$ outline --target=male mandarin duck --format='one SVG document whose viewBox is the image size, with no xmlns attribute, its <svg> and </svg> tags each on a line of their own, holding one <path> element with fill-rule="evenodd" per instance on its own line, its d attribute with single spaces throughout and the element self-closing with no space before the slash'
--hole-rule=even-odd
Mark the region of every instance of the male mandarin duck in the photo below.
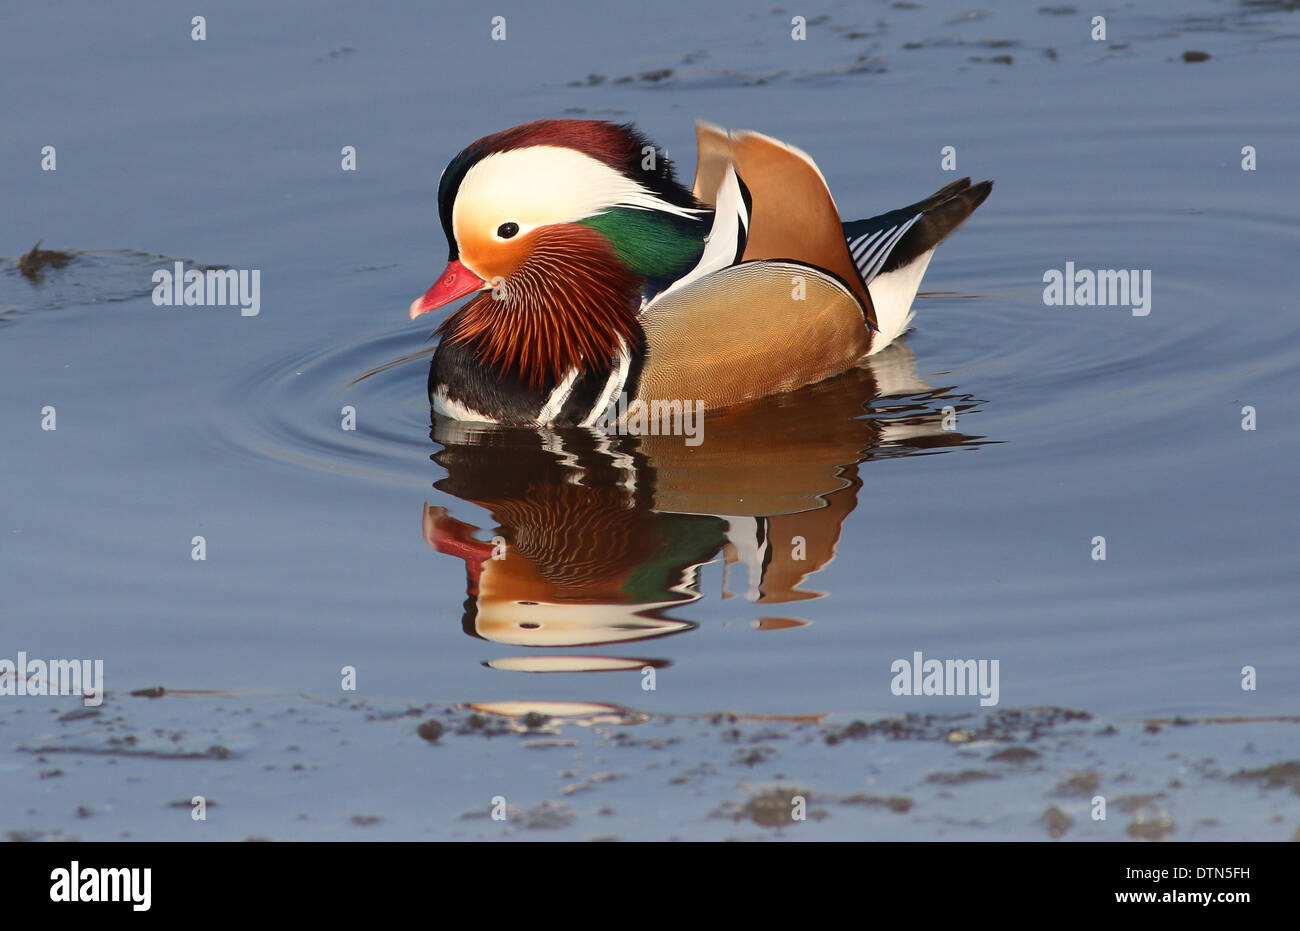
<svg viewBox="0 0 1300 931">
<path fill-rule="evenodd" d="M 627 400 L 702 400 L 709 410 L 808 385 L 843 372 L 888 345 L 906 329 L 921 278 L 937 246 L 987 198 L 993 182 L 957 181 L 917 203 L 870 219 L 844 223 L 819 169 L 805 152 L 761 134 L 697 124 L 698 164 L 692 190 L 678 184 L 671 163 L 632 126 L 592 120 L 540 120 L 479 139 L 452 159 L 440 178 L 438 208 L 451 255 L 441 278 L 409 308 L 411 319 L 475 292 L 481 292 L 443 323 L 430 371 L 429 392 L 434 411 L 452 419 L 512 424 L 592 426 L 626 393 Z"/>
</svg>

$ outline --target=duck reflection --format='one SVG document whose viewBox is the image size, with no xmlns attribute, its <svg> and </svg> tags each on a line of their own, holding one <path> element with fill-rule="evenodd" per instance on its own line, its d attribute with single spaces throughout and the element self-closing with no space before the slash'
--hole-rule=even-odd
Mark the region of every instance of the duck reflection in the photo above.
<svg viewBox="0 0 1300 931">
<path fill-rule="evenodd" d="M 508 428 L 435 418 L 431 437 L 444 448 L 432 458 L 448 472 L 435 488 L 486 510 L 495 526 L 486 530 L 454 518 L 446 508 L 424 505 L 423 538 L 436 551 L 463 559 L 467 570 L 465 633 L 503 644 L 554 649 L 627 643 L 689 631 L 697 625 L 670 615 L 702 598 L 700 569 L 720 559 L 723 567 L 722 598 L 742 597 L 761 606 L 779 606 L 822 596 L 805 583 L 833 559 L 843 521 L 857 505 L 860 464 L 866 460 L 977 444 L 983 439 L 947 428 L 979 403 L 950 389 L 935 389 L 918 377 L 910 348 L 898 343 L 839 377 L 806 388 L 706 415 L 702 444 L 688 446 L 680 435 L 620 436 L 583 428 Z M 528 672 L 631 670 L 667 665 L 667 660 L 636 657 L 537 654 L 489 661 L 492 667 Z M 808 623 L 776 611 L 754 622 L 759 629 L 776 630 Z"/>
</svg>

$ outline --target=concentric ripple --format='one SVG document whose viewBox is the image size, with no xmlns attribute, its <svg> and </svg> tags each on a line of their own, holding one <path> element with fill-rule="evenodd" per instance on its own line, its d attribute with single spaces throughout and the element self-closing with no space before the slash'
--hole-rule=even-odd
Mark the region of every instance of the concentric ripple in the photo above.
<svg viewBox="0 0 1300 931">
<path fill-rule="evenodd" d="M 426 380 L 432 345 L 421 344 L 409 329 L 372 336 L 347 344 L 317 348 L 267 364 L 233 383 L 223 409 L 230 415 L 221 432 L 225 442 L 243 455 L 391 483 L 428 485 L 430 445 Z"/>
</svg>

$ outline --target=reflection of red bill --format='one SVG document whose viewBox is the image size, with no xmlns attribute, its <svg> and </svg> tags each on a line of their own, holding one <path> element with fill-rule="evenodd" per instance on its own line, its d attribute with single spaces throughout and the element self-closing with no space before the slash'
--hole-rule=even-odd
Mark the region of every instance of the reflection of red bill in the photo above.
<svg viewBox="0 0 1300 931">
<path fill-rule="evenodd" d="M 425 294 L 410 305 L 409 315 L 412 320 L 425 313 L 443 306 L 482 288 L 486 282 L 468 269 L 458 260 L 451 260 L 437 281 Z"/>
<path fill-rule="evenodd" d="M 450 517 L 445 508 L 426 505 L 423 520 L 423 531 L 426 542 L 437 551 L 464 559 L 470 580 L 470 594 L 476 595 L 484 563 L 493 553 L 494 547 L 492 543 L 473 539 L 472 534 L 477 528 Z"/>
</svg>

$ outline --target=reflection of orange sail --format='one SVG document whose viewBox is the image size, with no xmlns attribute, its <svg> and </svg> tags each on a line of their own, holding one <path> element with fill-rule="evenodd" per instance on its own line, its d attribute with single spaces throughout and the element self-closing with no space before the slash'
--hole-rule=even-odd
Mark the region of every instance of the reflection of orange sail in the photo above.
<svg viewBox="0 0 1300 931">
<path fill-rule="evenodd" d="M 751 578 L 745 593 L 751 600 L 762 603 L 782 603 L 820 597 L 825 593 L 799 590 L 797 586 L 808 576 L 822 569 L 834 556 L 843 520 L 856 506 L 856 493 L 860 485 L 856 477 L 856 467 L 845 471 L 854 478 L 850 486 L 825 496 L 826 505 L 821 508 L 788 515 L 774 515 L 766 519 L 766 552 L 757 573 L 756 579 Z M 723 553 L 728 566 L 744 562 L 736 545 L 730 541 Z"/>
<path fill-rule="evenodd" d="M 689 447 L 679 435 L 612 436 L 582 427 L 562 430 L 485 427 L 438 419 L 433 436 L 445 448 L 433 458 L 448 471 L 437 489 L 486 509 L 498 527 L 484 534 L 438 507 L 424 507 L 424 538 L 435 550 L 464 559 L 468 570 L 465 631 L 496 642 L 546 647 L 625 642 L 682 631 L 695 625 L 665 615 L 700 599 L 699 567 L 722 558 L 728 587 L 754 602 L 776 604 L 820 597 L 798 586 L 832 560 L 844 520 L 857 504 L 860 461 L 901 449 L 971 442 L 973 438 L 941 430 L 934 390 L 916 378 L 907 347 L 899 344 L 840 377 L 801 390 L 708 415 L 701 445 Z M 633 669 L 663 661 L 573 656 L 541 662 L 503 660 L 500 667 L 529 671 Z M 883 395 L 924 396 L 925 401 L 895 406 L 900 418 L 872 417 L 871 403 Z M 760 629 L 779 630 L 804 623 L 794 618 L 764 618 Z"/>
</svg>

